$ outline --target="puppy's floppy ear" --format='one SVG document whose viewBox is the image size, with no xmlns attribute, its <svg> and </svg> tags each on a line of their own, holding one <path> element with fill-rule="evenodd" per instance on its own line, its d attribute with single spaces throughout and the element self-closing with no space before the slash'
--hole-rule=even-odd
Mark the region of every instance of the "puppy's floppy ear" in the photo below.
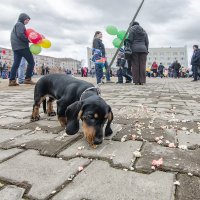
<svg viewBox="0 0 200 200">
<path fill-rule="evenodd" d="M 108 120 L 105 130 L 105 136 L 110 136 L 113 132 L 110 126 L 113 119 L 113 114 L 110 106 L 108 106 L 108 115 L 107 113 L 106 117 Z"/>
<path fill-rule="evenodd" d="M 79 130 L 79 120 L 82 114 L 81 108 L 83 104 L 83 101 L 77 101 L 75 102 L 69 106 L 67 107 L 66 112 L 65 114 L 67 119 L 66 132 L 67 134 L 72 135 L 76 134 Z"/>
</svg>

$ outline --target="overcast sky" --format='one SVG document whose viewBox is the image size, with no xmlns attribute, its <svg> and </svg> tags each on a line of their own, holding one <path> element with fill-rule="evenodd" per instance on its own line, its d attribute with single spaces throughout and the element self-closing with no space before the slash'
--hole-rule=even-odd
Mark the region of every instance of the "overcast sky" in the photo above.
<svg viewBox="0 0 200 200">
<path fill-rule="evenodd" d="M 77 59 L 86 59 L 86 48 L 88 45 L 90 48 L 95 30 L 99 30 L 103 32 L 103 41 L 106 47 L 113 47 L 112 42 L 115 36 L 109 36 L 105 31 L 106 26 L 111 24 L 120 29 L 127 29 L 128 26 L 134 15 L 136 10 L 140 4 L 141 0 L 83 0 L 11 0 L 0 0 L 0 46 L 10 48 L 10 33 L 21 12 L 27 13 L 31 18 L 31 20 L 27 26 L 27 28 L 32 28 L 44 35 L 52 41 L 52 48 L 43 50 L 41 54 L 58 57 L 71 57 Z M 191 46 L 194 44 L 200 44 L 199 40 L 200 36 L 200 28 L 199 24 L 200 14 L 199 10 L 200 6 L 200 0 L 146 0 L 136 20 L 139 22 L 149 35 L 150 47 L 178 47 L 188 45 L 189 58 L 192 50 Z"/>
</svg>

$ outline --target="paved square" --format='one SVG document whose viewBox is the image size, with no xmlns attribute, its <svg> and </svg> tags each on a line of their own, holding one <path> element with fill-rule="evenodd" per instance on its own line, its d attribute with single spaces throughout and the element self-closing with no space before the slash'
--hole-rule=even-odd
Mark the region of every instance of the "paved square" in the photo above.
<svg viewBox="0 0 200 200">
<path fill-rule="evenodd" d="M 51 118 L 46 116 L 40 108 L 41 120 L 37 122 L 30 122 L 30 118 L 33 101 L 33 86 L 22 86 L 15 88 L 7 87 L 0 90 L 0 186 L 0 199 L 7 198 L 15 200 L 21 197 L 28 200 L 32 199 L 77 200 L 84 199 L 101 200 L 148 200 L 200 200 L 200 194 L 200 98 L 200 82 L 193 82 L 189 79 L 152 78 L 147 80 L 147 85 L 137 86 L 130 84 L 116 84 L 112 83 L 101 85 L 102 96 L 112 108 L 114 115 L 112 126 L 114 133 L 111 137 L 105 139 L 103 143 L 95 149 L 91 148 L 84 139 L 81 128 L 78 134 L 68 137 L 57 120 L 57 116 Z M 152 160 L 164 159 L 160 166 L 152 166 Z M 84 78 L 88 81 L 95 82 L 93 78 Z"/>
</svg>

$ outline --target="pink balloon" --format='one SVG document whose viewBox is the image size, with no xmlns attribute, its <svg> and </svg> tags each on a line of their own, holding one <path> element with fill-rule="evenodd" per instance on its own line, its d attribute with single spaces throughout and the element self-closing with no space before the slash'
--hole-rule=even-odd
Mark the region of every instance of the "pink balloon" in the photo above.
<svg viewBox="0 0 200 200">
<path fill-rule="evenodd" d="M 37 44 L 41 42 L 42 38 L 42 36 L 38 33 L 33 31 L 32 33 L 31 31 L 28 37 L 29 41 L 34 44 Z"/>
</svg>

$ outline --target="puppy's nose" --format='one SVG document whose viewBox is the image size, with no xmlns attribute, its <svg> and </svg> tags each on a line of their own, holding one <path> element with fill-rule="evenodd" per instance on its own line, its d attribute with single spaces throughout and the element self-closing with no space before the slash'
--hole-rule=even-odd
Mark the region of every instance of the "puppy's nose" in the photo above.
<svg viewBox="0 0 200 200">
<path fill-rule="evenodd" d="M 93 142 L 95 145 L 98 145 L 102 143 L 102 139 L 95 138 Z"/>
</svg>

